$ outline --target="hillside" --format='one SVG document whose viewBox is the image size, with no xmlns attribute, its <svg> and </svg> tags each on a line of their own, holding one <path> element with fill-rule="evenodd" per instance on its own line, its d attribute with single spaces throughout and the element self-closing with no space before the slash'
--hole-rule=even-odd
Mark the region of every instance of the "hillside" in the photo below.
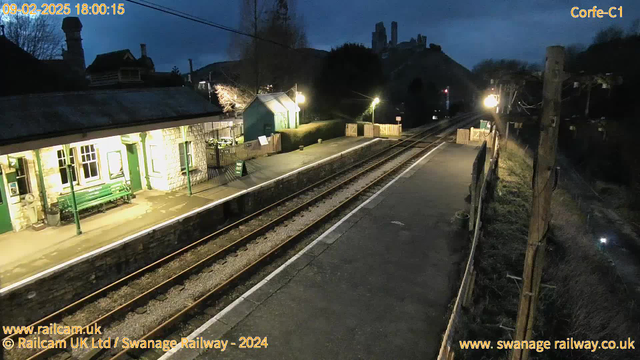
<svg viewBox="0 0 640 360">
<path fill-rule="evenodd" d="M 405 50 L 391 51 L 386 59 L 383 58 L 383 65 L 388 81 L 388 87 L 394 98 L 406 94 L 410 83 L 419 76 L 424 84 L 433 83 L 438 90 L 444 89 L 449 85 L 451 104 L 460 101 L 471 101 L 477 89 L 473 82 L 473 77 L 470 71 L 441 51 L 429 49 L 425 49 L 421 51 Z"/>
<path fill-rule="evenodd" d="M 209 74 L 211 71 L 211 79 L 213 83 L 237 83 L 239 76 L 238 74 L 241 68 L 241 60 L 235 60 L 231 61 L 217 62 L 205 66 L 194 71 L 193 79 L 195 83 L 209 79 Z M 290 53 L 290 56 L 295 57 L 299 65 L 298 74 L 298 83 L 302 86 L 311 84 L 313 74 L 318 70 L 321 65 L 324 58 L 328 53 L 327 51 L 310 48 L 302 48 Z"/>
</svg>

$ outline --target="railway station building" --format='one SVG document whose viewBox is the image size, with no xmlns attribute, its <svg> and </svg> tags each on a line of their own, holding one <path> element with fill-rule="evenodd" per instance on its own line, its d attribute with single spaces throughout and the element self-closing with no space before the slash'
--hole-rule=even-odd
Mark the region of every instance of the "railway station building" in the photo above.
<svg viewBox="0 0 640 360">
<path fill-rule="evenodd" d="M 135 201 L 135 193 L 147 189 L 170 191 L 187 187 L 187 166 L 192 185 L 207 180 L 207 168 L 204 124 L 220 120 L 220 110 L 186 87 L 172 87 L 53 93 L 4 97 L 0 98 L 0 120 L 3 130 L 0 135 L 0 233 L 23 230 L 47 218 L 47 211 L 68 210 L 71 192 L 75 195 L 77 209 L 99 206 L 116 201 Z"/>
</svg>

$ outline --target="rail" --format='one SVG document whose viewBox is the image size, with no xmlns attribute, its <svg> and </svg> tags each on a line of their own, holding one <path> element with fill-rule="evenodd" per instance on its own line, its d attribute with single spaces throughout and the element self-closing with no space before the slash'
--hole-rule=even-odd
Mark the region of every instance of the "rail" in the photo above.
<svg viewBox="0 0 640 360">
<path fill-rule="evenodd" d="M 117 316 L 122 314 L 143 302 L 148 301 L 152 295 L 169 287 L 215 260 L 220 258 L 249 241 L 252 237 L 266 232 L 278 222 L 291 216 L 302 208 L 320 199 L 324 196 L 392 158 L 411 147 L 411 143 L 416 144 L 433 135 L 429 133 L 432 129 L 444 125 L 455 126 L 461 123 L 466 123 L 477 118 L 476 114 L 470 114 L 446 123 L 440 123 L 429 127 L 420 132 L 358 162 L 352 167 L 357 167 L 395 148 L 400 147 L 399 151 L 395 152 L 318 195 L 292 210 L 263 226 L 240 238 L 227 246 L 141 294 L 83 327 L 88 328 L 96 324 L 103 326 Z M 223 232 L 228 231 L 262 214 L 295 197 L 353 169 L 346 169 L 335 173 L 307 187 L 245 217 L 213 233 L 208 235 L 165 257 L 96 291 L 73 303 L 29 325 L 34 327 L 56 321 L 87 303 L 111 291 L 115 290 L 172 260 L 182 254 L 199 246 L 216 237 Z M 64 349 L 45 349 L 29 358 L 34 359 L 44 357 Z M 6 337 L 11 338 L 22 336 L 17 334 L 13 334 Z M 376 182 L 391 172 L 387 173 L 374 181 Z M 238 276 L 235 276 L 227 282 L 234 281 Z M 66 341 L 74 336 L 72 335 L 65 338 Z"/>
</svg>

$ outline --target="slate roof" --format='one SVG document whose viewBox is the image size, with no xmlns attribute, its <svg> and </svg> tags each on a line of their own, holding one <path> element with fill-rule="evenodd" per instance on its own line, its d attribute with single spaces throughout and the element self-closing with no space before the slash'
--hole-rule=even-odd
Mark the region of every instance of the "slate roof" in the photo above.
<svg viewBox="0 0 640 360">
<path fill-rule="evenodd" d="M 125 49 L 97 55 L 95 60 L 87 68 L 87 72 L 91 73 L 95 73 L 116 70 L 125 67 L 131 67 L 136 68 L 140 67 L 145 68 L 150 66 L 144 58 L 136 59 L 129 49 Z M 152 59 L 148 58 L 151 62 L 151 66 L 153 66 Z"/>
<path fill-rule="evenodd" d="M 218 115 L 222 113 L 218 107 L 212 105 L 194 91 L 185 87 L 172 87 L 168 88 L 151 88 L 120 90 L 111 90 L 40 94 L 0 97 L 0 145 L 15 144 L 30 140 L 34 140 L 107 129 Z"/>
<path fill-rule="evenodd" d="M 271 112 L 276 113 L 290 111 L 292 112 L 299 111 L 296 107 L 295 103 L 283 92 L 277 92 L 279 93 L 261 94 L 257 95 L 252 102 L 259 101 L 263 103 Z"/>
</svg>

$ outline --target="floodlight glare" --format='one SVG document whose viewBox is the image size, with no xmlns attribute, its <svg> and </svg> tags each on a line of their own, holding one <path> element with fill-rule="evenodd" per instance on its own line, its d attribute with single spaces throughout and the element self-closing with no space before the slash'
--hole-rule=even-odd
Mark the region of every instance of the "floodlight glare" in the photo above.
<svg viewBox="0 0 640 360">
<path fill-rule="evenodd" d="M 498 104 L 498 100 L 496 95 L 495 95 L 492 94 L 487 96 L 484 101 L 484 106 L 488 108 L 492 108 L 497 106 Z"/>
</svg>

